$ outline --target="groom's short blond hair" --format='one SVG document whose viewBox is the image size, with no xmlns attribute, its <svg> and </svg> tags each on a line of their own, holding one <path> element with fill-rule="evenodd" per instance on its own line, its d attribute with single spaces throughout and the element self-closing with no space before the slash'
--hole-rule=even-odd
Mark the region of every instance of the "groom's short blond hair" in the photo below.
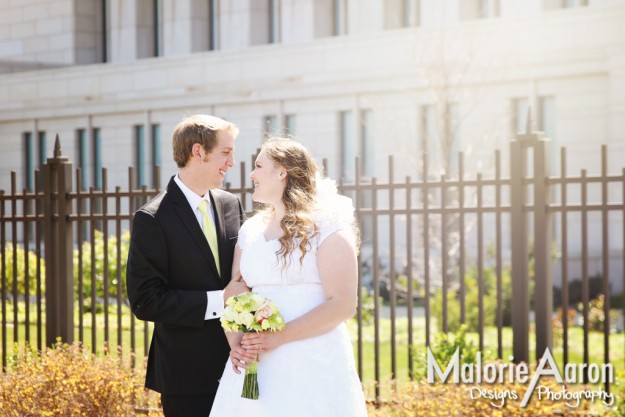
<svg viewBox="0 0 625 417">
<path fill-rule="evenodd" d="M 173 158 L 179 168 L 185 167 L 191 157 L 193 145 L 198 142 L 208 152 L 212 152 L 217 142 L 217 136 L 218 132 L 223 131 L 229 132 L 236 138 L 239 132 L 239 130 L 235 124 L 215 116 L 201 114 L 197 114 L 184 118 L 175 128 L 172 136 Z"/>
</svg>

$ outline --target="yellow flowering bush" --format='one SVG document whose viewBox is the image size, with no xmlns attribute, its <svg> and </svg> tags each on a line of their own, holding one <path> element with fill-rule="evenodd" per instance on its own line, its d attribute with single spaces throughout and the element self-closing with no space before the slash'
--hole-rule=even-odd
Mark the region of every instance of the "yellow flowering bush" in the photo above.
<svg viewBox="0 0 625 417">
<path fill-rule="evenodd" d="M 37 416 L 128 416 L 137 415 L 137 407 L 145 409 L 147 415 L 162 415 L 158 412 L 150 413 L 151 405 L 157 404 L 158 398 L 151 398 L 141 385 L 143 373 L 138 371 L 136 376 L 130 367 L 122 365 L 118 357 L 111 355 L 99 357 L 87 352 L 77 343 L 71 345 L 58 343 L 54 348 L 44 350 L 41 354 L 35 350 L 25 347 L 18 348 L 10 360 L 5 373 L 0 373 L 0 415 L 20 417 Z"/>
<path fill-rule="evenodd" d="M 568 417 L 575 416 L 609 416 L 611 411 L 597 400 L 593 404 L 583 400 L 578 407 L 574 408 L 567 407 L 563 401 L 538 400 L 535 393 L 525 407 L 520 407 L 521 399 L 528 385 L 514 384 L 480 385 L 432 384 L 423 381 L 408 383 L 395 391 L 392 398 L 384 401 L 377 409 L 373 403 L 368 404 L 368 411 L 369 417 L 412 417 L 416 416 L 443 417 L 467 416 L 478 417 L 504 416 L 521 417 L 550 417 L 555 415 Z M 501 392 L 507 390 L 514 390 L 522 396 L 517 399 L 506 399 L 504 406 L 500 408 L 494 407 L 490 402 L 500 403 L 499 401 L 486 398 L 471 398 L 468 388 L 476 386 L 482 389 L 496 389 Z M 541 385 L 549 386 L 554 391 L 560 390 L 562 386 L 556 383 L 541 381 Z M 575 390 L 589 388 L 582 386 L 568 387 L 566 389 Z"/>
</svg>

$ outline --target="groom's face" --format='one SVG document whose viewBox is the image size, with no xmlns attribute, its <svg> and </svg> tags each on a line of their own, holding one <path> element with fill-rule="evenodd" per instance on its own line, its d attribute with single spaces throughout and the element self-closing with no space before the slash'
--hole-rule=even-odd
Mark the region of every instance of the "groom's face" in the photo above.
<svg viewBox="0 0 625 417">
<path fill-rule="evenodd" d="M 202 149 L 202 156 L 201 166 L 207 182 L 209 189 L 222 188 L 227 171 L 235 164 L 234 153 L 234 145 L 235 137 L 231 132 L 225 131 L 219 131 L 217 134 L 217 142 L 210 153 Z"/>
</svg>

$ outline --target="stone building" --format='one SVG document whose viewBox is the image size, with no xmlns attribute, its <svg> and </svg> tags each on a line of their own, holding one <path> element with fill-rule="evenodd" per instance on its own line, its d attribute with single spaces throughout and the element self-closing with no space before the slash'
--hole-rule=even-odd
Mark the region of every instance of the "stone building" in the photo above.
<svg viewBox="0 0 625 417">
<path fill-rule="evenodd" d="M 551 172 L 559 173 L 559 147 L 566 146 L 569 175 L 578 175 L 583 167 L 591 173 L 600 173 L 600 144 L 608 145 L 608 171 L 620 173 L 625 159 L 625 2 L 621 0 L 37 0 L 0 0 L 0 188 L 8 189 L 10 171 L 18 172 L 18 189 L 34 189 L 33 170 L 52 154 L 53 139 L 58 133 L 63 153 L 82 169 L 84 187 L 102 187 L 100 167 L 108 167 L 110 186 L 127 186 L 127 166 L 137 167 L 137 185 L 162 187 L 175 168 L 170 151 L 170 134 L 182 116 L 198 112 L 215 114 L 235 122 L 242 129 L 237 144 L 237 158 L 248 163 L 267 131 L 284 132 L 300 137 L 318 159 L 328 158 L 330 176 L 351 181 L 354 176 L 354 156 L 361 155 L 363 176 L 387 179 L 387 155 L 395 155 L 396 178 L 423 176 L 422 153 L 428 150 L 428 177 L 455 176 L 458 165 L 455 155 L 463 151 L 467 176 L 493 173 L 493 149 L 501 149 L 504 174 L 508 168 L 508 145 L 515 132 L 525 129 L 526 111 L 530 107 L 535 125 L 551 139 Z M 616 236 L 611 244 L 621 277 L 623 241 Z M 227 178 L 234 186 L 240 185 L 239 169 L 232 169 Z M 162 166 L 161 184 L 154 183 L 153 165 Z"/>
</svg>

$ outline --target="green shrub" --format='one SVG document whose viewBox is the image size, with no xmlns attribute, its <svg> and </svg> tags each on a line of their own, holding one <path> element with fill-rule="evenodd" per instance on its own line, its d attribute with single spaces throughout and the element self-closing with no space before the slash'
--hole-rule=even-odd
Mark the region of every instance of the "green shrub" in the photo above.
<svg viewBox="0 0 625 417">
<path fill-rule="evenodd" d="M 12 293 L 13 289 L 13 278 L 15 271 L 17 274 L 17 290 L 19 294 L 25 294 L 26 272 L 28 272 L 28 276 L 29 294 L 35 294 L 37 282 L 37 264 L 38 258 L 35 252 L 29 250 L 27 254 L 22 245 L 18 244 L 14 246 L 11 241 L 5 244 L 4 252 L 0 252 L 0 262 L 4 254 L 5 270 L 7 285 L 7 293 Z M 41 258 L 41 285 L 42 291 L 45 291 L 45 261 Z M 17 265 L 14 264 L 14 257 L 17 257 Z"/>
<path fill-rule="evenodd" d="M 605 298 L 603 294 L 599 294 L 597 297 L 589 301 L 588 319 L 589 323 L 589 329 L 592 331 L 603 331 L 603 328 L 605 320 L 605 312 L 604 310 Z M 610 312 L 610 322 L 613 327 L 618 318 L 618 313 L 615 309 Z M 583 304 L 580 303 L 578 306 L 579 312 L 583 311 Z"/>
<path fill-rule="evenodd" d="M 478 274 L 477 269 L 472 268 L 465 274 L 465 316 L 469 331 L 476 332 L 479 327 L 479 316 L 478 301 L 479 297 Z M 483 308 L 484 326 L 496 325 L 497 287 L 496 271 L 490 267 L 484 269 L 483 274 L 484 287 Z M 511 322 L 511 308 L 512 286 L 510 269 L 505 267 L 502 271 L 502 306 L 503 326 L 509 326 Z M 460 328 L 460 290 L 448 290 L 447 297 L 448 331 L 455 332 Z M 431 304 L 431 310 L 439 325 L 442 326 L 443 310 L 443 293 L 440 288 L 436 293 Z M 533 291 L 533 280 L 530 280 L 530 295 Z"/>
<path fill-rule="evenodd" d="M 82 270 L 79 272 L 79 252 L 76 248 L 74 251 L 74 286 L 76 297 L 78 297 L 78 281 L 82 275 L 83 287 L 83 295 L 87 297 L 91 296 L 92 285 L 91 278 L 92 270 L 94 270 L 96 287 L 96 294 L 98 298 L 104 297 L 104 266 L 105 250 L 103 232 L 96 230 L 94 237 L 95 270 L 92 264 L 92 245 L 90 241 L 86 241 L 82 243 Z M 114 235 L 110 235 L 107 240 L 106 252 L 108 259 L 108 268 L 107 266 L 109 287 L 108 294 L 109 297 L 116 297 L 118 285 L 121 285 L 123 299 L 127 298 L 126 289 L 126 272 L 127 256 L 129 248 L 130 236 L 129 231 L 124 231 L 119 242 L 121 255 L 120 262 L 120 270 L 121 282 L 118 282 L 117 253 L 118 238 Z"/>
<path fill-rule="evenodd" d="M 429 346 L 433 356 L 441 367 L 446 367 L 457 349 L 459 349 L 460 355 L 460 363 L 476 363 L 478 348 L 474 343 L 467 340 L 466 335 L 469 327 L 465 324 L 460 326 L 456 332 L 447 334 L 442 332 L 434 334 L 434 343 Z M 413 356 L 415 365 L 413 366 L 414 371 L 413 378 L 418 381 L 422 381 L 426 378 L 427 362 L 427 352 L 424 348 L 412 346 Z"/>
<path fill-rule="evenodd" d="M 17 290 L 19 294 L 25 294 L 26 271 L 28 272 L 29 294 L 36 294 L 37 275 L 37 261 L 40 260 L 41 276 L 41 290 L 45 293 L 45 260 L 38 258 L 35 252 L 31 251 L 25 252 L 22 246 L 18 244 L 14 246 L 12 242 L 8 242 L 4 249 L 4 253 L 0 252 L 0 261 L 4 254 L 5 270 L 7 282 L 7 293 L 11 294 L 13 290 L 14 258 L 17 257 Z M 106 253 L 108 257 L 108 263 L 109 297 L 116 297 L 118 284 L 122 290 L 122 297 L 126 299 L 126 267 L 130 238 L 129 230 L 122 234 L 120 241 L 120 270 L 121 282 L 118 282 L 118 273 L 117 250 L 118 238 L 114 235 L 110 235 L 107 240 Z M 78 299 L 79 279 L 83 280 L 83 296 L 91 297 L 92 247 L 90 240 L 82 243 L 82 261 L 81 270 L 79 270 L 79 252 L 76 248 L 73 253 L 73 272 L 75 295 Z M 104 298 L 104 267 L 105 253 L 103 232 L 96 230 L 94 237 L 94 246 L 96 295 L 99 299 Z"/>
<path fill-rule="evenodd" d="M 361 312 L 363 325 L 369 325 L 373 323 L 375 314 L 374 292 L 363 287 L 361 287 L 360 291 L 361 303 L 362 307 Z M 382 297 L 378 297 L 380 307 L 383 301 Z M 353 316 L 353 320 L 357 320 L 357 316 Z"/>
</svg>

